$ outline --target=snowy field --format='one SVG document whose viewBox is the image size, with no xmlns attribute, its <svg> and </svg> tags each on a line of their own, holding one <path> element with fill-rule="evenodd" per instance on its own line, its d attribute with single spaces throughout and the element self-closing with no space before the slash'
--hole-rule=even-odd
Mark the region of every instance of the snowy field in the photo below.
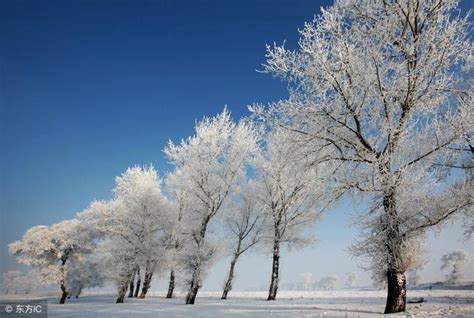
<svg viewBox="0 0 474 318">
<path fill-rule="evenodd" d="M 279 292 L 277 301 L 269 302 L 265 300 L 266 292 L 232 292 L 228 300 L 220 300 L 220 292 L 203 292 L 199 294 L 196 305 L 184 305 L 183 294 L 171 300 L 163 297 L 164 293 L 153 293 L 146 299 L 126 299 L 124 304 L 115 304 L 113 295 L 86 294 L 78 299 L 69 299 L 65 305 L 57 304 L 58 298 L 49 298 L 49 317 L 188 317 L 358 317 L 383 317 L 382 313 L 384 308 L 385 291 L 355 291 L 345 290 L 341 291 Z M 474 317 L 474 290 L 419 290 L 408 292 L 408 299 L 416 297 L 424 297 L 427 302 L 419 304 L 408 304 L 407 312 L 403 314 L 393 314 L 388 317 Z"/>
</svg>

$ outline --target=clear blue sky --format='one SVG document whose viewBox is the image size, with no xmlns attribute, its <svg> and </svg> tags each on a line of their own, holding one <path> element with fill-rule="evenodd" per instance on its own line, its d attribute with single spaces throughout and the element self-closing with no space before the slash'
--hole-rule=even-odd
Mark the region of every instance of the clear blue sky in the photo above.
<svg viewBox="0 0 474 318">
<path fill-rule="evenodd" d="M 195 120 L 219 112 L 226 103 L 236 118 L 247 114 L 246 105 L 255 102 L 266 102 L 286 97 L 285 84 L 256 71 L 265 60 L 265 44 L 286 40 L 290 47 L 295 46 L 298 38 L 297 29 L 331 1 L 290 0 L 282 1 L 174 1 L 120 1 L 58 1 L 10 0 L 0 2 L 0 29 L 1 185 L 0 272 L 15 267 L 15 261 L 8 256 L 6 244 L 20 237 L 30 227 L 39 224 L 48 224 L 72 217 L 93 199 L 109 198 L 115 177 L 131 165 L 153 163 L 162 173 L 170 168 L 164 159 L 161 151 L 169 138 L 176 141 L 191 134 Z M 341 233 L 340 226 L 349 223 L 345 213 L 332 213 L 320 235 L 322 242 L 331 238 L 331 233 Z M 347 230 L 338 235 L 339 240 L 323 250 L 327 255 L 317 257 L 318 261 L 339 255 L 353 236 L 354 230 Z M 315 254 L 316 250 L 295 254 L 293 262 L 300 263 Z M 246 264 L 259 264 L 268 260 L 254 258 Z M 469 0 L 462 1 L 464 11 L 469 7 Z M 352 262 L 345 252 L 341 259 Z M 312 267 L 317 275 L 317 262 Z"/>
</svg>

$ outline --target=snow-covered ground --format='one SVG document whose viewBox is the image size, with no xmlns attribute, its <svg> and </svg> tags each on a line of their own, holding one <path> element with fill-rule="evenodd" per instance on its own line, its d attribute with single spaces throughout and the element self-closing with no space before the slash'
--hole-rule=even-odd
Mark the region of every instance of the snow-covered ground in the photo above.
<svg viewBox="0 0 474 318">
<path fill-rule="evenodd" d="M 69 299 L 65 305 L 57 304 L 58 298 L 49 297 L 49 317 L 182 317 L 355 317 L 381 317 L 384 307 L 385 291 L 367 291 L 343 290 L 339 291 L 312 291 L 292 292 L 280 291 L 276 301 L 269 302 L 265 300 L 266 292 L 231 292 L 229 300 L 220 300 L 220 292 L 203 292 L 199 294 L 194 306 L 184 304 L 183 294 L 173 299 L 167 299 L 163 297 L 164 293 L 153 293 L 146 299 L 132 299 L 126 298 L 124 304 L 115 304 L 113 296 L 89 292 L 78 299 Z M 474 317 L 474 290 L 417 290 L 408 292 L 408 299 L 418 297 L 424 297 L 427 302 L 419 304 L 408 304 L 407 313 L 391 315 L 389 317 Z"/>
</svg>

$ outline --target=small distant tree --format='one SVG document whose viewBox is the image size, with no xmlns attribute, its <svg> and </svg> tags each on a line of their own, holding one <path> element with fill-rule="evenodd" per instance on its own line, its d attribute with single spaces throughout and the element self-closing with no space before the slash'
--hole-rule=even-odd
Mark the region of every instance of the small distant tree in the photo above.
<svg viewBox="0 0 474 318">
<path fill-rule="evenodd" d="M 451 271 L 446 275 L 446 282 L 449 284 L 455 284 L 460 282 L 464 275 L 463 268 L 464 265 L 469 262 L 470 258 L 469 253 L 463 250 L 456 250 L 456 251 L 443 255 L 441 258 L 442 263 L 441 270 L 447 270 Z"/>
<path fill-rule="evenodd" d="M 305 272 L 307 273 L 303 273 L 299 276 L 301 276 L 303 280 L 302 283 L 302 290 L 311 290 L 313 283 L 314 285 L 313 278 L 313 274 L 309 272 Z"/>
<path fill-rule="evenodd" d="M 231 260 L 230 267 L 226 281 L 225 281 L 223 293 L 220 299 L 226 299 L 229 292 L 232 288 L 236 263 L 241 255 L 256 245 L 261 239 L 265 222 L 264 215 L 260 214 L 257 198 L 255 191 L 255 184 L 252 182 L 246 182 L 241 187 L 231 202 L 228 213 L 224 219 L 226 236 L 228 237 L 231 254 Z"/>
<path fill-rule="evenodd" d="M 421 270 L 422 272 L 425 266 L 427 264 L 423 262 L 420 265 L 413 268 L 408 271 L 408 282 L 409 286 L 415 286 L 419 285 L 421 278 Z"/>
<path fill-rule="evenodd" d="M 336 275 L 332 275 L 328 276 L 325 276 L 320 279 L 318 283 L 319 288 L 326 291 L 330 291 L 335 289 L 338 278 Z"/>
<path fill-rule="evenodd" d="M 205 118 L 195 126 L 196 134 L 176 145 L 170 142 L 164 151 L 171 163 L 175 165 L 175 170 L 168 178 L 169 186 L 176 192 L 183 193 L 184 204 L 183 217 L 183 237 L 180 249 L 180 258 L 181 266 L 186 277 L 189 288 L 186 298 L 186 304 L 194 304 L 198 292 L 202 284 L 202 280 L 207 270 L 217 254 L 216 242 L 209 238 L 208 228 L 217 215 L 221 212 L 224 205 L 239 182 L 245 177 L 246 167 L 249 160 L 257 150 L 257 134 L 253 127 L 245 121 L 235 123 L 231 120 L 229 111 L 225 108 L 222 113 L 212 118 Z"/>
<path fill-rule="evenodd" d="M 357 275 L 353 272 L 347 272 L 346 274 L 347 280 L 347 284 L 346 282 L 347 287 L 353 287 L 357 279 Z"/>
<path fill-rule="evenodd" d="M 22 274 L 20 271 L 16 270 L 11 270 L 2 274 L 3 281 L 3 285 L 5 294 L 9 294 L 11 293 L 15 294 L 18 293 L 19 287 L 17 284 L 17 281 L 16 281 L 19 276 L 20 278 Z"/>
</svg>

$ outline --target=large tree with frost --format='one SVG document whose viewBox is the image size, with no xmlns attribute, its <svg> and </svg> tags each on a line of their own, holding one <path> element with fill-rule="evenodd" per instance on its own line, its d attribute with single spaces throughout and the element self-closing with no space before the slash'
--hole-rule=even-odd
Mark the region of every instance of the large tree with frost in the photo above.
<svg viewBox="0 0 474 318">
<path fill-rule="evenodd" d="M 131 281 L 135 276 L 138 268 L 142 268 L 145 274 L 140 298 L 144 298 L 150 286 L 153 275 L 157 269 L 165 265 L 167 240 L 174 223 L 173 210 L 169 208 L 168 202 L 161 190 L 161 182 L 155 169 L 151 167 L 135 167 L 127 169 L 122 175 L 117 177 L 113 200 L 103 202 L 93 202 L 89 208 L 80 215 L 82 219 L 92 224 L 103 237 L 103 241 L 99 248 L 103 256 L 107 277 L 116 281 L 118 286 L 118 303 L 123 302 Z"/>
<path fill-rule="evenodd" d="M 42 282 L 51 285 L 59 285 L 62 293 L 60 301 L 60 304 L 64 304 L 70 290 L 70 286 L 67 286 L 67 280 L 69 267 L 73 266 L 84 254 L 90 254 L 95 245 L 94 240 L 95 236 L 94 232 L 84 223 L 76 219 L 63 221 L 49 226 L 36 226 L 28 230 L 24 235 L 21 240 L 14 242 L 9 245 L 9 252 L 13 255 L 18 257 L 18 261 L 23 264 L 29 265 L 36 269 Z"/>
<path fill-rule="evenodd" d="M 281 125 L 299 133 L 306 146 L 329 147 L 333 154 L 325 159 L 339 164 L 335 178 L 338 186 L 363 194 L 372 202 L 368 213 L 362 216 L 364 223 L 364 236 L 355 246 L 356 253 L 368 257 L 377 270 L 383 272 L 389 287 L 385 313 L 405 311 L 406 285 L 405 272 L 413 266 L 410 246 L 430 227 L 438 225 L 456 213 L 472 208 L 472 189 L 472 180 L 465 180 L 456 191 L 456 199 L 449 196 L 451 168 L 472 154 L 467 145 L 472 143 L 473 112 L 472 107 L 472 42 L 469 36 L 469 20 L 457 14 L 457 0 L 336 0 L 333 6 L 327 9 L 312 22 L 304 24 L 297 50 L 293 51 L 281 46 L 269 47 L 265 67 L 267 72 L 289 81 L 291 88 L 289 99 L 271 105 L 265 115 L 274 119 Z M 446 200 L 435 199 L 444 191 Z M 262 108 L 257 106 L 254 110 L 263 114 Z"/>
<path fill-rule="evenodd" d="M 181 251 L 181 265 L 188 277 L 189 290 L 186 299 L 186 304 L 194 304 L 197 293 L 202 284 L 202 280 L 206 270 L 215 256 L 216 248 L 213 240 L 209 238 L 208 228 L 210 223 L 221 210 L 229 195 L 234 189 L 239 180 L 245 177 L 245 170 L 248 159 L 257 151 L 257 135 L 253 127 L 244 121 L 235 124 L 231 119 L 228 110 L 224 109 L 222 113 L 210 118 L 205 118 L 195 126 L 195 134 L 175 146 L 171 141 L 165 150 L 168 160 L 177 167 L 174 172 L 168 176 L 168 181 L 171 189 L 184 194 L 183 224 L 185 224 L 183 244 Z"/>
<path fill-rule="evenodd" d="M 301 151 L 297 144 L 293 142 L 292 137 L 293 132 L 273 126 L 273 128 L 266 136 L 264 149 L 261 156 L 254 160 L 254 166 L 257 177 L 258 187 L 255 191 L 258 196 L 258 207 L 268 221 L 268 228 L 265 232 L 264 238 L 267 242 L 272 254 L 272 269 L 268 300 L 275 300 L 277 293 L 280 276 L 280 255 L 282 245 L 292 246 L 302 246 L 312 242 L 312 236 L 306 230 L 316 222 L 330 202 L 330 198 L 326 196 L 324 182 L 325 176 L 331 169 L 329 162 L 318 166 L 319 170 L 311 164 L 314 158 Z M 321 151 L 318 155 L 322 155 Z"/>
</svg>

